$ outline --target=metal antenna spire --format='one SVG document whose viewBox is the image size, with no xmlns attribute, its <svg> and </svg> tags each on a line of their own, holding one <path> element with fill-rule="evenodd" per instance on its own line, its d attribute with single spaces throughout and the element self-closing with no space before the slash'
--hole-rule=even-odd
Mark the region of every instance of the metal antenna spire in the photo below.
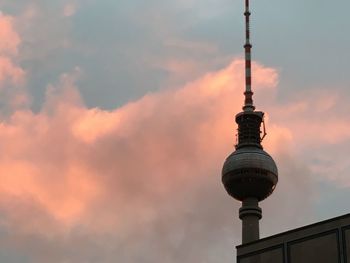
<svg viewBox="0 0 350 263">
<path fill-rule="evenodd" d="M 249 8 L 249 0 L 245 0 L 245 9 L 244 16 L 245 14 L 246 34 L 246 42 L 244 46 L 245 50 L 245 79 L 246 89 L 244 93 L 245 97 L 245 100 L 243 108 L 244 111 L 254 111 L 255 109 L 252 98 L 253 94 L 251 86 L 251 82 L 252 78 L 251 73 L 251 50 L 252 46 L 250 42 L 250 16 L 251 14 Z"/>
</svg>

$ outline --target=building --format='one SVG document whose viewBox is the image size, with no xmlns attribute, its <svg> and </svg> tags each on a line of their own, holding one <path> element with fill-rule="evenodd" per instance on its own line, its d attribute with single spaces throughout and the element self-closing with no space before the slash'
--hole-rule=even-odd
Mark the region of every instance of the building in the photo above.
<svg viewBox="0 0 350 263">
<path fill-rule="evenodd" d="M 349 214 L 292 230 L 269 237 L 258 240 L 250 243 L 237 246 L 237 263 L 317 263 L 350 263 L 350 214 Z"/>
</svg>

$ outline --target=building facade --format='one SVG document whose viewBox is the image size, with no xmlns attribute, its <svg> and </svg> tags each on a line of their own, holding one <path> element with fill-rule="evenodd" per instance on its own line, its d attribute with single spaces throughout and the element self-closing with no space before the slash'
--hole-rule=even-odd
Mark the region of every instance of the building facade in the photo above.
<svg viewBox="0 0 350 263">
<path fill-rule="evenodd" d="M 237 263 L 350 263 L 350 213 L 346 215 L 292 230 L 269 237 L 258 240 L 250 243 L 237 246 Z"/>
</svg>

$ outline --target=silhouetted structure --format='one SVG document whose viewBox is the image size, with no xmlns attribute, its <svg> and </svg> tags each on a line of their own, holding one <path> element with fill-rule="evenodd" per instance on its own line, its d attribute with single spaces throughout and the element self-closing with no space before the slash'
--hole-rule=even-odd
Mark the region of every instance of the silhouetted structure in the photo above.
<svg viewBox="0 0 350 263">
<path fill-rule="evenodd" d="M 242 221 L 242 242 L 245 243 L 257 240 L 259 239 L 259 221 L 263 215 L 258 203 L 266 198 L 273 192 L 278 180 L 278 173 L 276 165 L 274 161 L 269 154 L 264 151 L 261 142 L 265 135 L 265 126 L 263 130 L 264 134 L 261 137 L 261 125 L 264 124 L 264 113 L 260 111 L 255 111 L 252 98 L 253 94 L 251 86 L 251 50 L 252 46 L 250 42 L 250 19 L 249 0 L 245 0 L 246 6 L 245 12 L 246 28 L 245 59 L 245 64 L 246 80 L 245 78 L 246 89 L 244 93 L 245 99 L 243 112 L 236 114 L 236 122 L 238 125 L 238 143 L 236 146 L 236 151 L 231 154 L 225 161 L 222 172 L 222 181 L 228 193 L 234 198 L 242 202 L 242 206 L 239 211 L 239 216 Z"/>
<path fill-rule="evenodd" d="M 272 193 L 276 186 L 278 179 L 278 173 L 276 165 L 271 156 L 263 150 L 261 143 L 266 134 L 264 123 L 264 113 L 255 109 L 252 98 L 253 94 L 251 86 L 251 64 L 250 19 L 249 0 L 245 0 L 246 42 L 244 46 L 245 50 L 245 56 L 246 88 L 244 93 L 245 99 L 243 111 L 236 115 L 236 122 L 238 126 L 238 143 L 234 152 L 225 161 L 222 172 L 222 181 L 227 192 L 234 198 L 242 202 L 242 206 L 239 210 L 239 216 L 242 221 L 242 245 L 237 246 L 237 263 L 350 263 L 350 214 L 293 230 L 259 240 L 259 221 L 262 216 L 262 211 L 258 204 Z"/>
<path fill-rule="evenodd" d="M 350 262 L 350 214 L 332 219 L 282 233 L 253 242 L 241 245 L 237 247 L 237 263 L 345 263 Z"/>
</svg>

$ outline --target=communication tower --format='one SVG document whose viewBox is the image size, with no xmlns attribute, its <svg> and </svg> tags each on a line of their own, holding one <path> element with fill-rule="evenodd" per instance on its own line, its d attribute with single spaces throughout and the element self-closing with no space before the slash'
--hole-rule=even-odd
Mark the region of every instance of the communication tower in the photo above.
<svg viewBox="0 0 350 263">
<path fill-rule="evenodd" d="M 244 46 L 245 52 L 245 90 L 244 94 L 245 98 L 243 111 L 237 114 L 235 118 L 238 128 L 238 142 L 233 153 L 227 157 L 222 170 L 222 182 L 229 195 L 242 202 L 242 206 L 239 210 L 239 217 L 242 221 L 242 243 L 245 244 L 259 239 L 259 221 L 262 217 L 262 211 L 258 203 L 268 197 L 274 190 L 278 180 L 278 172 L 277 167 L 273 159 L 267 152 L 263 150 L 261 143 L 266 134 L 264 122 L 264 113 L 261 111 L 256 111 L 253 102 L 252 82 L 251 59 L 251 52 L 252 46 L 250 42 L 250 17 L 249 0 L 245 0 L 245 11 L 246 41 Z"/>
</svg>

